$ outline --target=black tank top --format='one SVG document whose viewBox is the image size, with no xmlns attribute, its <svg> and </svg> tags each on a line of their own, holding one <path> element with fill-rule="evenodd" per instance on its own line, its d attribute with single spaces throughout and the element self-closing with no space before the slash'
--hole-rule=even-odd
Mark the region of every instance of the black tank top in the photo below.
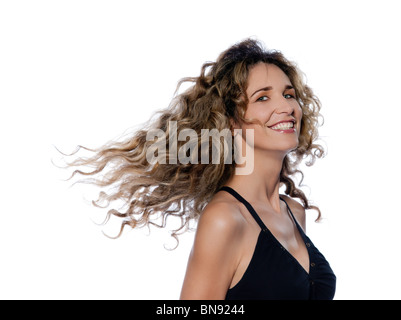
<svg viewBox="0 0 401 320">
<path fill-rule="evenodd" d="M 280 198 L 286 204 L 288 211 L 304 241 L 309 255 L 309 274 L 300 264 L 279 242 L 265 225 L 250 204 L 240 195 L 230 187 L 225 186 L 220 189 L 228 192 L 233 195 L 236 199 L 244 204 L 261 228 L 253 255 L 249 264 L 243 276 L 235 286 L 229 289 L 226 295 L 226 300 L 313 300 L 317 299 L 330 300 L 334 298 L 336 283 L 336 277 L 327 261 L 306 235 L 296 220 L 290 208 L 284 199 Z"/>
</svg>

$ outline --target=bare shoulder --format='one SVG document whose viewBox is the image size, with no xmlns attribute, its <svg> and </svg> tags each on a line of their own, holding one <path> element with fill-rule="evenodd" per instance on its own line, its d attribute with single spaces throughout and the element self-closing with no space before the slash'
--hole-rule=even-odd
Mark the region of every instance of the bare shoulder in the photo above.
<svg viewBox="0 0 401 320">
<path fill-rule="evenodd" d="M 238 248 L 242 237 L 244 226 L 238 206 L 223 196 L 218 195 L 205 207 L 199 219 L 193 247 L 189 259 L 187 269 L 181 294 L 181 299 L 224 299 L 232 278 L 235 272 L 239 259 L 239 252 Z"/>
<path fill-rule="evenodd" d="M 193 252 L 201 256 L 205 255 L 209 258 L 215 256 L 217 260 L 229 260 L 231 265 L 233 261 L 238 259 L 238 250 L 245 228 L 244 219 L 237 204 L 234 203 L 223 196 L 217 196 L 206 206 L 200 216 L 195 237 Z"/>
<path fill-rule="evenodd" d="M 298 222 L 304 230 L 305 232 L 306 230 L 306 220 L 305 209 L 302 204 L 287 195 L 280 195 L 287 203 Z"/>
<path fill-rule="evenodd" d="M 216 236 L 232 237 L 237 235 L 238 232 L 240 232 L 244 225 L 244 221 L 243 216 L 240 211 L 238 205 L 230 201 L 226 201 L 223 197 L 219 197 L 214 199 L 206 206 L 201 215 L 199 219 L 198 227 L 198 231 L 202 231 L 202 229 L 207 229 L 209 235 Z"/>
</svg>

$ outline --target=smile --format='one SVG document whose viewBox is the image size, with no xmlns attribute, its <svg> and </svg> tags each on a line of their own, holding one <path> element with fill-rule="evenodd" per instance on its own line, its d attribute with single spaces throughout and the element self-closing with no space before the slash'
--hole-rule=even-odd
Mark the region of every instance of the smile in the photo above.
<svg viewBox="0 0 401 320">
<path fill-rule="evenodd" d="M 284 121 L 269 127 L 267 127 L 277 132 L 286 133 L 291 133 L 295 132 L 294 122 L 292 121 Z"/>
</svg>

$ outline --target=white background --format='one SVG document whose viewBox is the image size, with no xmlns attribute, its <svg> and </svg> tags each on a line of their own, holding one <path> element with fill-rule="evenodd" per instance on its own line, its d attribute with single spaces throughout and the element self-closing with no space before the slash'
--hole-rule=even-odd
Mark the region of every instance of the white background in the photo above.
<svg viewBox="0 0 401 320">
<path fill-rule="evenodd" d="M 146 230 L 127 231 L 119 240 L 109 240 L 91 220 L 101 221 L 105 211 L 91 207 L 89 200 L 96 195 L 97 188 L 62 182 L 69 173 L 53 166 L 50 160 L 61 161 L 54 146 L 71 153 L 78 144 L 90 147 L 97 147 L 145 121 L 156 110 L 167 107 L 179 78 L 198 75 L 202 62 L 215 60 L 220 52 L 236 42 L 250 36 L 260 39 L 267 47 L 281 50 L 289 59 L 294 60 L 307 75 L 309 84 L 322 101 L 325 120 L 321 133 L 329 154 L 305 172 L 306 194 L 321 208 L 324 218 L 323 223 L 314 223 L 315 212 L 308 213 L 307 233 L 330 262 L 338 278 L 336 299 L 400 299 L 400 187 L 399 150 L 401 106 L 400 99 L 401 50 L 399 44 L 400 19 L 396 1 L 251 1 L 19 1 L 0 1 L 0 133 L 1 144 L 0 171 L 0 299 L 178 299 L 194 233 L 183 235 L 176 251 L 166 251 L 163 244 L 172 245 L 168 232 L 152 229 L 149 237 Z"/>
</svg>

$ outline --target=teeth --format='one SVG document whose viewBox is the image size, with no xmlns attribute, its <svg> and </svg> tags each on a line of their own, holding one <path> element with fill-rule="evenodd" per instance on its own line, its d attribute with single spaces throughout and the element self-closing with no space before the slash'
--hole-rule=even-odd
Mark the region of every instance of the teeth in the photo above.
<svg viewBox="0 0 401 320">
<path fill-rule="evenodd" d="M 272 129 L 276 129 L 287 130 L 291 128 L 293 128 L 294 124 L 293 122 L 284 122 L 280 123 L 270 128 Z"/>
</svg>

